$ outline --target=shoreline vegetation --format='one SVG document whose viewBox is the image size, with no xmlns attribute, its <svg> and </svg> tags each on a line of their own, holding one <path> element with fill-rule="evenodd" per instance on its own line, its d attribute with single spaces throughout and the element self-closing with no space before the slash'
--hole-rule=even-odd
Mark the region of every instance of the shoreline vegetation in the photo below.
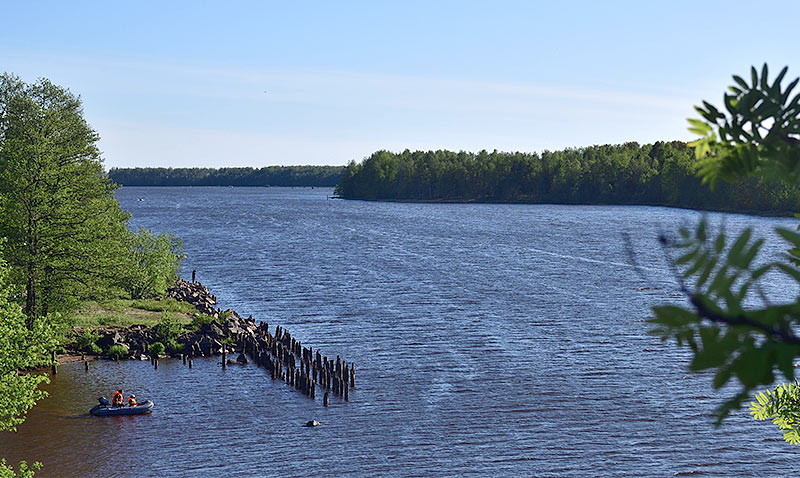
<svg viewBox="0 0 800 478">
<path fill-rule="evenodd" d="M 337 355 L 334 361 L 311 347 L 305 346 L 284 328 L 277 325 L 273 336 L 266 322 L 257 323 L 252 316 L 245 318 L 232 309 L 222 310 L 215 308 L 216 299 L 202 283 L 179 280 L 161 298 L 131 303 L 117 315 L 100 327 L 74 326 L 67 335 L 62 353 L 57 358 L 58 363 L 83 361 L 88 372 L 89 361 L 100 357 L 113 360 L 149 360 L 157 370 L 160 358 L 170 357 L 180 359 L 191 368 L 193 358 L 221 356 L 223 370 L 228 366 L 247 364 L 250 360 L 267 371 L 273 380 L 281 380 L 311 400 L 315 400 L 317 387 L 323 395 L 323 406 L 328 406 L 331 395 L 348 402 L 350 390 L 355 386 L 355 367 Z M 157 322 L 128 324 L 141 318 L 141 312 L 165 312 Z M 84 313 L 83 325 L 94 322 L 91 318 L 99 314 L 90 307 L 90 313 Z M 181 312 L 185 316 L 183 322 L 167 311 Z M 229 359 L 227 354 L 238 354 L 237 359 Z M 57 374 L 57 365 L 53 363 L 53 372 Z M 95 320 L 99 322 L 106 316 L 102 315 Z"/>
<path fill-rule="evenodd" d="M 568 205 L 641 205 L 765 215 L 790 215 L 800 209 L 800 187 L 778 182 L 769 182 L 750 177 L 733 183 L 719 182 L 712 192 L 696 174 L 697 162 L 693 149 L 683 142 L 674 141 L 640 145 L 634 142 L 614 145 L 602 145 L 539 153 L 501 152 L 404 151 L 400 153 L 379 150 L 360 162 L 350 162 L 335 195 L 345 199 L 410 202 L 563 204 Z"/>
<path fill-rule="evenodd" d="M 335 187 L 341 180 L 346 168 L 345 166 L 269 166 L 258 169 L 250 167 L 232 168 L 113 168 L 108 171 L 109 179 L 123 186 L 228 186 L 251 187 Z"/>
</svg>

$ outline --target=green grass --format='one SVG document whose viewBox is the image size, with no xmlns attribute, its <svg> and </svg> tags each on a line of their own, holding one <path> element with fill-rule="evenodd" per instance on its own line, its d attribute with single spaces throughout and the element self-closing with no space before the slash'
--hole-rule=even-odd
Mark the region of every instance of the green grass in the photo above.
<svg viewBox="0 0 800 478">
<path fill-rule="evenodd" d="M 171 298 L 167 298 L 165 299 L 147 299 L 133 300 L 129 306 L 129 307 L 139 309 L 156 312 L 168 312 L 190 314 L 197 312 L 196 308 L 192 305 L 186 302 L 181 302 Z"/>
<path fill-rule="evenodd" d="M 71 325 L 80 327 L 109 325 L 126 326 L 141 324 L 151 326 L 160 322 L 164 313 L 168 312 L 181 323 L 186 324 L 190 323 L 196 310 L 192 305 L 169 298 L 159 300 L 155 299 L 134 300 L 128 299 L 116 299 L 102 302 L 90 301 L 85 302 L 74 312 L 70 314 L 67 318 Z"/>
</svg>

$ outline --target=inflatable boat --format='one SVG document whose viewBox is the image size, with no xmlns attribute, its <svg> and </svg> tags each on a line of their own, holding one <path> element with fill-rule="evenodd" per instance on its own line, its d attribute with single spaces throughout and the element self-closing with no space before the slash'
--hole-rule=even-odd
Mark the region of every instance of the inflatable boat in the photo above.
<svg viewBox="0 0 800 478">
<path fill-rule="evenodd" d="M 120 407 L 116 406 L 111 406 L 107 400 L 103 397 L 99 398 L 100 404 L 94 407 L 90 410 L 90 414 L 94 416 L 108 416 L 131 415 L 136 415 L 148 413 L 152 410 L 154 404 L 151 400 L 146 400 L 132 407 L 130 406 L 124 406 Z"/>
</svg>

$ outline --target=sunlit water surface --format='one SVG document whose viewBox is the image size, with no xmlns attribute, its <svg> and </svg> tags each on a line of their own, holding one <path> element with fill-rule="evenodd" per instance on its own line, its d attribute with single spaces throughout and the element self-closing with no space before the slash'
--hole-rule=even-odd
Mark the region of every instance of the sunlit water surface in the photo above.
<svg viewBox="0 0 800 478">
<path fill-rule="evenodd" d="M 656 241 L 658 234 L 696 223 L 699 212 L 649 207 L 387 203 L 327 200 L 330 190 L 267 188 L 123 188 L 117 197 L 133 215 L 132 224 L 182 236 L 188 253 L 184 276 L 194 269 L 224 307 L 285 327 L 305 344 L 356 363 L 357 385 L 347 404 L 335 398 L 328 409 L 294 391 L 252 365 L 221 370 L 214 360 L 197 360 L 193 369 L 166 359 L 156 371 L 146 362 L 96 362 L 87 374 L 81 364 L 63 366 L 47 389 L 52 395 L 35 408 L 17 434 L 0 434 L 0 457 L 42 461 L 46 467 L 36 476 L 429 476 L 434 475 L 517 476 L 667 476 L 692 473 L 713 476 L 786 476 L 798 471 L 796 449 L 784 443 L 772 424 L 753 422 L 743 409 L 715 430 L 711 411 L 734 390 L 713 391 L 710 375 L 688 374 L 686 351 L 647 335 L 649 307 L 663 303 L 682 303 L 675 280 Z M 120 386 L 157 403 L 151 416 L 94 418 L 86 414 L 97 398 Z M 711 214 L 711 221 L 734 232 L 747 225 L 770 237 L 765 249 L 774 257 L 783 247 L 771 231 L 777 225 L 793 226 L 793 220 Z M 768 291 L 774 299 L 790 299 L 797 293 L 786 280 L 774 278 Z M 324 423 L 316 429 L 300 426 L 312 418 Z"/>
</svg>

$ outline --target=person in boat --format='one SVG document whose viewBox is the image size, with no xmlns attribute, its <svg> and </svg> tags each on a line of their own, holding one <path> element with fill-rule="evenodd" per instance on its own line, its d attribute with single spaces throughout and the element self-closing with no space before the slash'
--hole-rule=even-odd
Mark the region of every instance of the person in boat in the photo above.
<svg viewBox="0 0 800 478">
<path fill-rule="evenodd" d="M 112 406 L 123 406 L 124 402 L 123 397 L 123 390 L 119 388 L 114 394 L 112 398 Z"/>
<path fill-rule="evenodd" d="M 134 394 L 131 394 L 131 395 L 128 400 L 128 402 L 129 406 L 133 407 L 137 406 L 137 404 L 136 399 Z"/>
</svg>

